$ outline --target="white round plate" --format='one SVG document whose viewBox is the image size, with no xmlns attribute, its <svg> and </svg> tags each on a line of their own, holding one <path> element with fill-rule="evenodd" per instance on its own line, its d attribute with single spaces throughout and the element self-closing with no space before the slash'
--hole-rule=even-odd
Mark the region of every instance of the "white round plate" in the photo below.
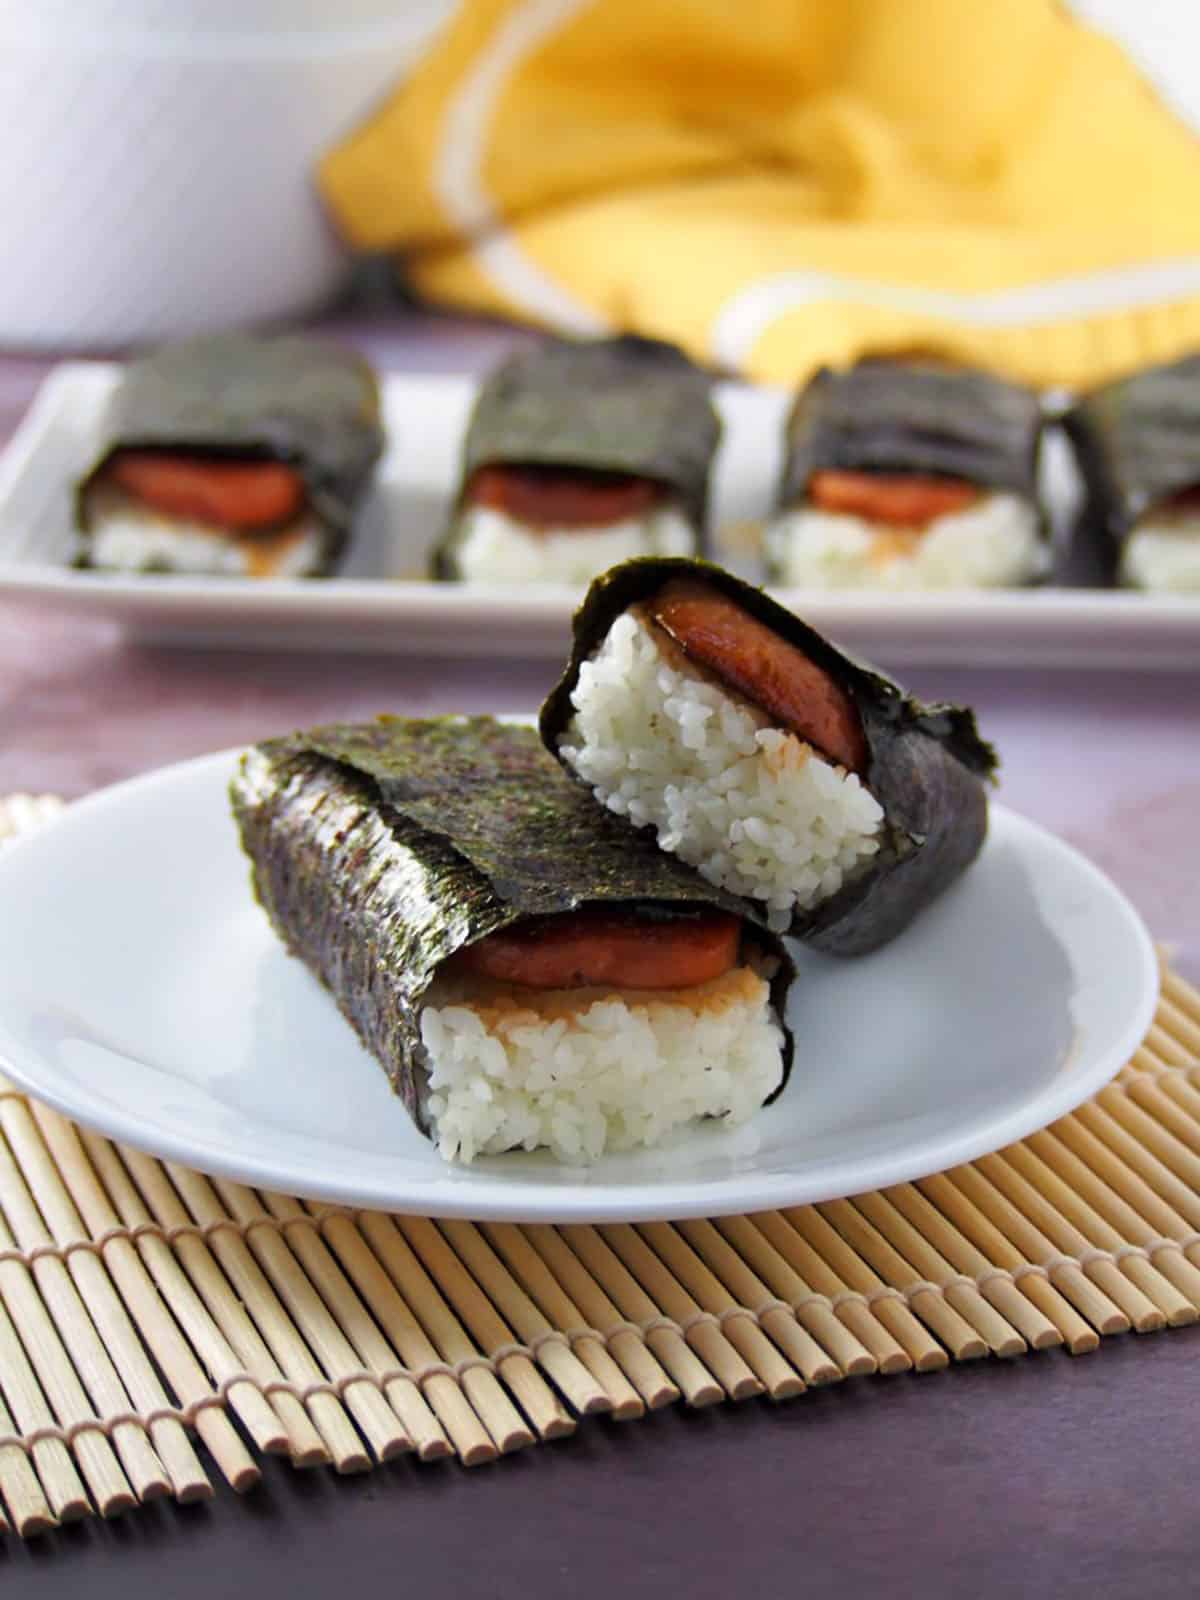
<svg viewBox="0 0 1200 1600">
<path fill-rule="evenodd" d="M 797 1060 L 783 1096 L 744 1127 L 727 1132 L 714 1122 L 684 1131 L 668 1149 L 604 1158 L 589 1169 L 560 1165 L 545 1153 L 514 1153 L 452 1168 L 421 1135 L 324 990 L 280 945 L 253 899 L 225 791 L 237 754 L 226 752 L 163 770 L 93 795 L 0 858 L 0 1064 L 22 1087 L 87 1126 L 153 1154 L 262 1187 L 350 1204 L 444 1216 L 558 1222 L 676 1218 L 758 1210 L 843 1196 L 926 1175 L 1004 1146 L 1061 1116 L 1098 1090 L 1125 1062 L 1149 1026 L 1158 990 L 1154 952 L 1138 915 L 1099 870 L 1037 826 L 994 806 L 990 838 L 977 864 L 894 944 L 870 957 L 841 962 L 796 949 L 799 973 L 788 1004 Z"/>
</svg>

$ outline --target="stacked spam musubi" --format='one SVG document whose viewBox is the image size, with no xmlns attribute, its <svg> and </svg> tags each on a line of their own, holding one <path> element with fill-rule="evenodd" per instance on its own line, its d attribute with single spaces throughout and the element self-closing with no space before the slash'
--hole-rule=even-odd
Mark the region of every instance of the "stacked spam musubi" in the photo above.
<svg viewBox="0 0 1200 1600">
<path fill-rule="evenodd" d="M 761 592 L 700 560 L 638 558 L 595 582 L 576 618 L 574 653 L 535 730 L 486 718 L 398 719 L 322 728 L 265 743 L 248 752 L 233 783 L 233 804 L 259 899 L 281 937 L 325 985 L 425 1132 L 449 1160 L 544 1147 L 566 1161 L 591 1161 L 607 1151 L 658 1146 L 701 1118 L 743 1123 L 784 1088 L 793 1051 L 783 1008 L 792 973 L 784 933 L 836 954 L 860 954 L 893 939 L 979 852 L 987 826 L 985 787 L 995 759 L 964 708 L 919 705 L 881 674 L 850 660 Z"/>
</svg>

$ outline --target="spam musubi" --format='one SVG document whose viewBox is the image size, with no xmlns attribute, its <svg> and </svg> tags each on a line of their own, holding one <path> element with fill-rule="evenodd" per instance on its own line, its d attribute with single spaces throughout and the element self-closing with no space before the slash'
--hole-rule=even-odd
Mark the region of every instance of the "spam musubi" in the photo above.
<svg viewBox="0 0 1200 1600">
<path fill-rule="evenodd" d="M 557 340 L 509 359 L 485 382 L 473 410 L 464 446 L 461 481 L 447 530 L 434 555 L 434 575 L 442 579 L 501 584 L 555 582 L 583 585 L 609 566 L 634 555 L 688 555 L 705 549 L 708 477 L 721 429 L 711 400 L 711 380 L 672 345 L 631 336 L 598 340 Z"/>
<path fill-rule="evenodd" d="M 889 941 L 965 869 L 981 848 L 988 824 L 985 784 L 997 759 L 965 707 L 920 704 L 883 674 L 848 657 L 762 591 L 705 562 L 640 559 L 597 579 L 576 615 L 570 665 L 542 708 L 540 727 L 547 746 L 606 809 L 656 837 L 660 848 L 688 863 L 708 880 L 760 909 L 771 927 L 833 954 L 861 954 Z"/>
<path fill-rule="evenodd" d="M 1082 468 L 1085 492 L 1073 532 L 1070 559 L 1072 576 L 1154 592 L 1200 592 L 1200 356 L 1191 356 L 1100 387 L 1079 399 L 1062 420 Z"/>
<path fill-rule="evenodd" d="M 821 370 L 798 395 L 788 419 L 778 507 L 765 532 L 764 549 L 769 579 L 781 585 L 827 589 L 939 590 L 1024 585 L 1044 577 L 1051 559 L 1037 493 L 1037 461 L 1042 422 L 1039 400 L 1033 392 L 990 375 L 923 358 L 864 358 L 846 371 Z"/>
<path fill-rule="evenodd" d="M 415 1119 L 448 1160 L 546 1146 L 564 1161 L 590 1161 L 606 1151 L 656 1146 L 699 1117 L 742 1123 L 782 1089 L 792 1055 L 782 1011 L 792 969 L 782 945 L 740 902 L 601 811 L 546 753 L 534 729 L 481 718 L 414 721 L 386 718 L 370 724 L 327 727 L 268 742 L 246 752 L 232 786 L 232 802 L 258 897 L 281 938 L 326 986 Z"/>
<path fill-rule="evenodd" d="M 367 363 L 353 354 L 307 338 L 220 334 L 165 347 L 129 364 L 121 376 L 103 423 L 100 453 L 75 489 L 80 565 L 100 570 L 259 578 L 321 576 L 333 571 L 349 537 L 356 507 L 384 445 L 376 381 Z"/>
</svg>

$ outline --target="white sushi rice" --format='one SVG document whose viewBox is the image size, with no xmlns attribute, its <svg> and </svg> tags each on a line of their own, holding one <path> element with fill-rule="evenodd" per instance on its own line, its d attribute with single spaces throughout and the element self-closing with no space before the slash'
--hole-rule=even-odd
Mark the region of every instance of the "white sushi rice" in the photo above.
<svg viewBox="0 0 1200 1600">
<path fill-rule="evenodd" d="M 648 625 L 629 611 L 617 618 L 596 654 L 583 664 L 571 699 L 575 712 L 560 742 L 560 754 L 605 806 L 639 826 L 653 824 L 661 847 L 680 856 L 711 882 L 766 903 L 770 927 L 783 932 L 796 909 L 808 909 L 837 892 L 854 868 L 878 852 L 883 809 L 857 777 L 821 757 L 793 733 L 770 726 L 765 716 L 719 686 L 668 663 Z"/>
<path fill-rule="evenodd" d="M 141 572 L 156 569 L 189 576 L 254 576 L 297 577 L 310 575 L 319 568 L 326 544 L 320 527 L 310 515 L 302 515 L 287 530 L 287 539 L 276 533 L 269 534 L 270 550 L 266 571 L 254 538 L 237 538 L 203 523 L 170 517 L 121 494 L 107 491 L 92 496 L 88 556 L 91 566 L 110 571 Z"/>
<path fill-rule="evenodd" d="M 786 512 L 769 526 L 764 537 L 767 553 L 783 584 L 820 589 L 938 590 L 1020 586 L 1039 577 L 1048 569 L 1049 553 L 1039 534 L 1036 512 L 1026 501 L 1010 493 L 986 494 L 969 508 L 934 519 L 912 542 L 896 538 L 897 528 L 857 516 L 810 507 Z"/>
<path fill-rule="evenodd" d="M 1154 592 L 1200 592 L 1200 518 L 1177 518 L 1162 522 L 1146 521 L 1134 530 L 1124 544 L 1119 569 L 1119 580 L 1122 584 Z"/>
<path fill-rule="evenodd" d="M 705 988 L 718 991 L 718 1003 L 702 1006 L 685 1003 L 676 991 L 658 998 L 604 995 L 572 1012 L 545 1015 L 534 1002 L 501 1008 L 446 1002 L 425 1005 L 420 1024 L 430 1072 L 427 1108 L 439 1150 L 445 1159 L 469 1163 L 477 1155 L 546 1147 L 565 1163 L 591 1162 L 605 1152 L 659 1146 L 675 1130 L 702 1117 L 722 1117 L 730 1127 L 749 1120 L 781 1083 L 783 1034 L 771 1007 L 767 980 L 744 968 Z"/>
<path fill-rule="evenodd" d="M 535 532 L 500 510 L 485 506 L 469 506 L 464 509 L 456 558 L 460 574 L 465 581 L 499 583 L 552 582 L 584 584 L 611 566 L 640 555 L 689 555 L 695 551 L 695 534 L 686 519 L 673 506 L 664 506 L 641 516 L 594 528 L 546 529 Z"/>
</svg>

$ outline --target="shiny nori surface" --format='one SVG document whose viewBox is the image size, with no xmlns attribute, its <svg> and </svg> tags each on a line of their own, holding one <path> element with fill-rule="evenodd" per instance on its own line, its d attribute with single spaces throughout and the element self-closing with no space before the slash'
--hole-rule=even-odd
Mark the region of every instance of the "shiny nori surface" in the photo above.
<svg viewBox="0 0 1200 1600">
<path fill-rule="evenodd" d="M 995 750 L 980 737 L 972 710 L 947 704 L 922 705 L 885 674 L 848 656 L 763 592 L 713 564 L 679 559 L 644 559 L 621 564 L 594 582 L 574 618 L 574 645 L 567 668 L 541 709 L 540 730 L 546 747 L 554 754 L 572 715 L 571 697 L 582 663 L 596 650 L 617 616 L 654 593 L 676 575 L 703 579 L 800 650 L 848 693 L 860 714 L 869 754 L 864 781 L 886 812 L 880 851 L 835 895 L 812 910 L 796 913 L 789 933 L 812 947 L 837 955 L 864 954 L 888 942 L 963 871 L 982 847 L 988 823 L 985 783 L 998 765 Z"/>
<path fill-rule="evenodd" d="M 1079 398 L 1064 414 L 1061 421 L 1078 459 L 1084 480 L 1084 497 L 1072 533 L 1069 560 L 1073 578 L 1112 583 L 1124 541 L 1136 522 L 1154 505 L 1200 483 L 1200 355 L 1193 355 L 1100 387 Z"/>
<path fill-rule="evenodd" d="M 433 576 L 450 581 L 459 578 L 456 552 L 461 535 L 460 518 L 467 484 L 477 467 L 499 463 L 557 466 L 619 472 L 648 478 L 671 486 L 694 529 L 698 554 L 705 550 L 709 470 L 721 432 L 711 399 L 712 380 L 673 345 L 629 335 L 603 340 L 558 340 L 506 360 L 485 382 L 474 407 L 463 449 L 461 483 L 449 525 L 433 556 Z"/>
<path fill-rule="evenodd" d="M 439 965 L 455 952 L 521 919 L 599 903 L 625 903 L 647 915 L 686 914 L 689 908 L 716 906 L 746 917 L 748 909 L 600 809 L 547 754 L 534 729 L 482 718 L 382 719 L 370 724 L 329 726 L 269 741 L 245 753 L 230 795 L 244 848 L 252 861 L 254 890 L 283 941 L 327 987 L 367 1048 L 377 1056 L 419 1126 L 427 1133 L 419 1017 L 422 1001 Z M 777 938 L 755 928 L 753 937 L 781 962 L 772 993 L 780 1019 L 793 968 Z M 790 1068 L 791 1040 L 787 1039 L 784 1068 Z"/>
<path fill-rule="evenodd" d="M 76 487 L 76 519 L 82 542 L 82 564 L 87 564 L 88 490 L 111 456 L 121 448 L 156 449 L 278 461 L 296 469 L 304 480 L 309 506 L 327 535 L 323 571 L 332 571 L 350 532 L 356 503 L 367 486 L 384 444 L 377 383 L 368 363 L 356 354 L 299 335 L 265 338 L 235 333 L 206 336 L 164 347 L 128 364 L 105 417 L 102 449 Z"/>
<path fill-rule="evenodd" d="M 1040 401 L 1034 392 L 982 372 L 918 360 L 866 358 L 847 370 L 821 369 L 796 398 L 786 426 L 786 456 L 777 499 L 784 509 L 803 497 L 812 472 L 825 469 L 924 473 L 962 479 L 982 487 L 1015 492 L 1037 507 L 1037 462 L 1043 422 Z"/>
</svg>

